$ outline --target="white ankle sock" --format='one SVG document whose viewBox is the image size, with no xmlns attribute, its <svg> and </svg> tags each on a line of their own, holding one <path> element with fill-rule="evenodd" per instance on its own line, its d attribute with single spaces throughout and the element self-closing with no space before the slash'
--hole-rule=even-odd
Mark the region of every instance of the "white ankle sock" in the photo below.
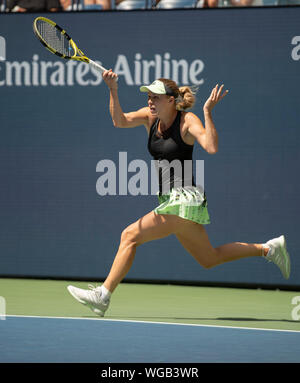
<svg viewBox="0 0 300 383">
<path fill-rule="evenodd" d="M 103 284 L 101 287 L 101 297 L 105 303 L 109 301 L 111 296 L 111 292 L 107 289 L 106 288 Z"/>
<path fill-rule="evenodd" d="M 271 246 L 270 246 L 267 244 L 263 244 L 262 247 L 262 255 L 266 257 L 268 256 L 271 250 Z M 264 255 L 264 249 L 267 248 L 268 248 L 268 252 L 267 255 Z"/>
</svg>

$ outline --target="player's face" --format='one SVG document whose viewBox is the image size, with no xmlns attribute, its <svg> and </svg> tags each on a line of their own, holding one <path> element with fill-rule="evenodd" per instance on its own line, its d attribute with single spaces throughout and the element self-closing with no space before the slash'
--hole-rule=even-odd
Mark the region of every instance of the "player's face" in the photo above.
<svg viewBox="0 0 300 383">
<path fill-rule="evenodd" d="M 168 96 L 159 94 L 151 93 L 153 92 L 148 92 L 148 105 L 150 109 L 151 114 L 154 115 L 159 115 L 162 110 L 166 110 L 165 109 L 168 104 Z"/>
</svg>

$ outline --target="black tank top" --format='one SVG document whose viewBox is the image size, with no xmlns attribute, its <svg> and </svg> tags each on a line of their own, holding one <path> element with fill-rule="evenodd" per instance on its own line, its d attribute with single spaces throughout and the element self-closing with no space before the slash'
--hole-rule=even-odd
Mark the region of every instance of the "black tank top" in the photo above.
<svg viewBox="0 0 300 383">
<path fill-rule="evenodd" d="M 193 174 L 193 164 L 192 159 L 193 149 L 193 145 L 186 144 L 181 138 L 180 129 L 181 112 L 179 110 L 175 119 L 172 125 L 161 136 L 158 132 L 159 119 L 156 120 L 151 127 L 148 140 L 148 150 L 156 162 L 156 166 L 158 167 L 159 185 L 159 194 L 166 194 L 174 187 L 195 186 Z"/>
</svg>

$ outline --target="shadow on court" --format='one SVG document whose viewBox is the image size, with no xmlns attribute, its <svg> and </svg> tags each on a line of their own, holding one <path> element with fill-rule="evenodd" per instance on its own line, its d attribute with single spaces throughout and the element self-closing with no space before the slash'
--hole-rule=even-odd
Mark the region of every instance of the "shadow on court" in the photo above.
<svg viewBox="0 0 300 383">
<path fill-rule="evenodd" d="M 147 318 L 140 316 L 129 317 L 125 316 L 109 316 L 104 319 L 121 320 L 127 320 L 150 321 L 148 322 L 154 321 L 158 321 L 158 322 L 167 320 L 172 321 L 184 320 L 207 321 L 216 322 L 220 321 L 253 322 L 283 322 L 296 324 L 298 323 L 300 329 L 300 322 L 294 321 L 296 320 L 282 319 L 259 318 L 245 317 L 218 317 L 214 318 L 196 317 L 147 317 Z M 83 318 L 96 318 L 98 317 L 92 316 L 83 316 Z M 103 319 L 99 317 L 99 320 Z"/>
<path fill-rule="evenodd" d="M 250 321 L 267 322 L 284 322 L 293 323 L 297 323 L 296 321 L 287 319 L 270 319 L 252 318 L 246 318 L 232 317 L 234 318 L 226 317 L 220 318 L 222 317 L 218 318 L 216 318 L 216 320 L 239 321 Z"/>
</svg>

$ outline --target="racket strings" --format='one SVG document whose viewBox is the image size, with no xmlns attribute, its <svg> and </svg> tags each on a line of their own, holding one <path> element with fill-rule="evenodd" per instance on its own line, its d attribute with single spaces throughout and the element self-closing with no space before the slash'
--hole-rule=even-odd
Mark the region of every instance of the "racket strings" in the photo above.
<svg viewBox="0 0 300 383">
<path fill-rule="evenodd" d="M 39 33 L 48 46 L 49 46 L 56 51 L 61 54 L 67 57 L 73 56 L 75 52 L 68 39 L 65 35 L 61 33 L 61 31 L 54 26 L 40 19 L 36 26 Z"/>
</svg>

